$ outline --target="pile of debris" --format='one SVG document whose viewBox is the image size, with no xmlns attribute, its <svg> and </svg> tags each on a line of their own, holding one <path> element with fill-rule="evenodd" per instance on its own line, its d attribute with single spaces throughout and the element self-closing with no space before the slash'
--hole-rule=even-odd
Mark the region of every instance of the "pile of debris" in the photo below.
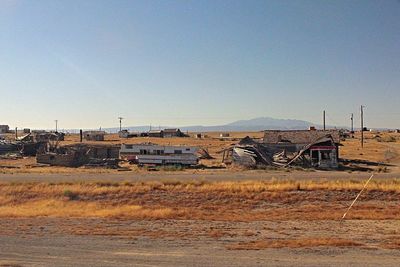
<svg viewBox="0 0 400 267">
<path fill-rule="evenodd" d="M 199 154 L 199 157 L 197 158 L 202 159 L 215 159 L 215 158 L 211 156 L 207 148 L 201 148 L 196 152 Z"/>
<path fill-rule="evenodd" d="M 36 155 L 37 151 L 44 143 L 40 142 L 28 141 L 22 140 L 10 141 L 0 140 L 0 154 L 15 153 L 20 153 L 21 155 L 28 156 L 32 156 Z"/>
</svg>

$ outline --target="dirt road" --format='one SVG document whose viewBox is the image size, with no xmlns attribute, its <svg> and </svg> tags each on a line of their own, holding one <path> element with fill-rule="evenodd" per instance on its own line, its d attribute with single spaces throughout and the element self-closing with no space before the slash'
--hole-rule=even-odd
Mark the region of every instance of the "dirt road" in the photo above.
<svg viewBox="0 0 400 267">
<path fill-rule="evenodd" d="M 400 251 L 391 249 L 350 247 L 344 248 L 325 247 L 288 249 L 234 250 L 227 249 L 226 245 L 234 241 L 235 237 L 213 238 L 207 238 L 200 236 L 192 238 L 165 239 L 142 237 L 130 239 L 119 237 L 63 234 L 57 229 L 55 234 L 51 232 L 58 226 L 44 218 L 40 227 L 32 227 L 29 233 L 23 231 L 18 235 L 8 235 L 4 233 L 0 235 L 0 266 L 36 266 L 133 266 L 398 266 Z M 377 238 L 376 234 L 369 238 L 364 235 L 368 232 L 368 225 L 379 226 L 396 227 L 396 221 L 386 225 L 379 222 L 357 221 L 348 223 L 341 232 L 352 229 L 354 225 L 362 225 L 362 231 L 358 232 L 359 238 L 370 239 Z M 247 227 L 258 229 L 262 224 L 269 226 L 269 222 L 259 222 L 254 225 L 239 224 L 230 225 L 235 232 Z M 200 223 L 186 222 L 179 222 L 172 227 L 186 226 L 182 231 L 191 231 L 191 226 L 195 230 L 200 227 Z M 283 222 L 283 228 L 301 227 L 301 223 L 291 222 Z M 206 225 L 216 227 L 225 224 L 221 222 L 213 222 Z M 329 223 L 323 227 L 316 227 L 320 229 L 330 227 Z M 16 221 L 16 226 L 21 226 L 21 222 Z M 146 224 L 151 222 L 139 222 L 138 224 Z M 160 227 L 157 223 L 153 227 Z"/>
</svg>

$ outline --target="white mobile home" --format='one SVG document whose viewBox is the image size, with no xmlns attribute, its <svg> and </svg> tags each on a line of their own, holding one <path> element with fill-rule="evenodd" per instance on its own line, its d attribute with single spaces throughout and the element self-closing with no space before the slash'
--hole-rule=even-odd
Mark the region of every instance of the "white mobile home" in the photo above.
<svg viewBox="0 0 400 267">
<path fill-rule="evenodd" d="M 158 164 L 165 165 L 169 164 L 192 165 L 198 165 L 198 158 L 196 154 L 198 149 L 196 147 L 184 146 L 165 146 L 153 144 L 122 144 L 120 151 L 120 157 L 131 161 L 138 164 Z"/>
</svg>

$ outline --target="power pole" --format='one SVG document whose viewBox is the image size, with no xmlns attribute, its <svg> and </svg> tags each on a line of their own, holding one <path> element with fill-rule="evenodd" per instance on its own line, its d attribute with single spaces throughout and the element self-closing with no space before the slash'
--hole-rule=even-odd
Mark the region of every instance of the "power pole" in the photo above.
<svg viewBox="0 0 400 267">
<path fill-rule="evenodd" d="M 326 112 L 324 109 L 323 114 L 323 129 L 325 132 L 326 128 Z"/>
<path fill-rule="evenodd" d="M 362 104 L 360 108 L 361 124 L 361 145 L 362 149 L 364 145 L 364 127 L 363 114 L 363 110 L 364 106 Z"/>
<path fill-rule="evenodd" d="M 118 116 L 120 127 L 120 133 L 122 130 L 122 120 L 125 118 L 119 117 Z"/>
<path fill-rule="evenodd" d="M 58 120 L 55 120 L 55 131 L 57 134 L 58 130 Z"/>
<path fill-rule="evenodd" d="M 351 115 L 351 133 L 355 132 L 354 131 L 354 122 L 353 124 L 354 120 L 354 117 L 352 112 Z"/>
</svg>

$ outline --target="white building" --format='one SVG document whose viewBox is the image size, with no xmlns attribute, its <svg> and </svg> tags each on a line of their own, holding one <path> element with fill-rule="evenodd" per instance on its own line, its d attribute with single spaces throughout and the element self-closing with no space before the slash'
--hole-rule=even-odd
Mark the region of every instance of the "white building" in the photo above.
<svg viewBox="0 0 400 267">
<path fill-rule="evenodd" d="M 0 125 L 0 133 L 8 133 L 9 131 L 9 126 L 7 125 Z"/>
<path fill-rule="evenodd" d="M 198 158 L 196 154 L 198 149 L 199 148 L 187 146 L 165 146 L 153 144 L 122 144 L 120 151 L 120 157 L 131 161 L 135 163 L 142 164 L 163 164 L 161 165 L 169 164 L 192 165 L 198 165 Z"/>
</svg>

